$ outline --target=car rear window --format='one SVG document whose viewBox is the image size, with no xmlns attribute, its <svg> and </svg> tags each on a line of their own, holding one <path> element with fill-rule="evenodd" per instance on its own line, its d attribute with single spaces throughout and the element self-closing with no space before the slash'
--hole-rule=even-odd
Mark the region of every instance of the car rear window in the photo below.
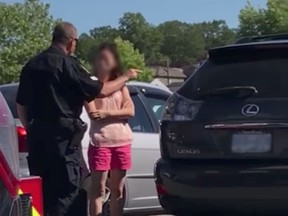
<svg viewBox="0 0 288 216">
<path fill-rule="evenodd" d="M 0 90 L 6 101 L 14 117 L 14 118 L 18 118 L 16 107 L 16 97 L 18 86 L 14 85 L 16 86 L 0 86 Z"/>
<path fill-rule="evenodd" d="M 237 53 L 237 49 L 213 54 L 214 56 L 211 58 L 193 74 L 179 91 L 179 93 L 186 97 L 191 99 L 196 98 L 199 93 L 210 91 L 216 89 L 235 86 L 252 86 L 256 87 L 259 93 L 256 97 L 288 97 L 288 48 L 282 49 L 263 49 L 262 50 L 254 49 L 240 50 Z"/>
</svg>

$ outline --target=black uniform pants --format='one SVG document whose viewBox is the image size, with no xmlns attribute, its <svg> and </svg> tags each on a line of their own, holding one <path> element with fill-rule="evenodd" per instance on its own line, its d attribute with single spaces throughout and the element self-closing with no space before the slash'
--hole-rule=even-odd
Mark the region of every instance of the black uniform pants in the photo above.
<svg viewBox="0 0 288 216">
<path fill-rule="evenodd" d="M 83 178 L 82 171 L 84 162 L 81 147 L 81 141 L 86 129 L 80 120 L 65 119 L 54 122 L 49 122 L 33 121 L 28 130 L 27 142 L 29 151 L 28 162 L 31 175 L 42 176 L 43 188 L 44 210 L 45 216 L 87 216 L 87 197 L 85 192 L 81 190 L 81 185 Z"/>
</svg>

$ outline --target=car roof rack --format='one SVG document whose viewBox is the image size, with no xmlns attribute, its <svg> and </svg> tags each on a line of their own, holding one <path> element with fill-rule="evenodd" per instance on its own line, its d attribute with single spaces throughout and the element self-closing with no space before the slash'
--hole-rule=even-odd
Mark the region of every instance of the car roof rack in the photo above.
<svg viewBox="0 0 288 216">
<path fill-rule="evenodd" d="M 275 41 L 279 40 L 283 41 L 288 40 L 288 33 L 284 34 L 275 34 L 259 36 L 249 36 L 240 38 L 234 42 L 234 44 L 238 44 L 249 43 L 258 42 Z"/>
</svg>

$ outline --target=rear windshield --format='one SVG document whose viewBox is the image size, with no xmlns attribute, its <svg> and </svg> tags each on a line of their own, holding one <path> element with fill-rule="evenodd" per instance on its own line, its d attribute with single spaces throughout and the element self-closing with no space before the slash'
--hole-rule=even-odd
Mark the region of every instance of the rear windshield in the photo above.
<svg viewBox="0 0 288 216">
<path fill-rule="evenodd" d="M 18 118 L 17 112 L 16 109 L 16 97 L 18 86 L 14 85 L 16 86 L 0 86 L 0 90 L 4 97 L 14 117 L 14 118 Z"/>
<path fill-rule="evenodd" d="M 252 86 L 256 87 L 259 93 L 256 97 L 288 97 L 288 49 L 262 50 L 260 51 L 256 49 L 256 50 L 243 51 L 239 52 L 236 51 L 214 54 L 213 58 L 208 60 L 201 68 L 193 74 L 179 91 L 179 93 L 186 97 L 193 99 L 197 94 L 221 88 L 236 86 Z"/>
</svg>

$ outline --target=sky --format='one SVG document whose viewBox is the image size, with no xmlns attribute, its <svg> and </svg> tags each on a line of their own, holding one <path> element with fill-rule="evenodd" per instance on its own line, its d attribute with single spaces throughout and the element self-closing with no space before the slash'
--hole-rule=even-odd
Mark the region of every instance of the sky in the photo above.
<svg viewBox="0 0 288 216">
<path fill-rule="evenodd" d="M 65 21 L 69 21 L 75 25 L 80 33 L 87 32 L 96 27 L 109 25 L 117 28 L 119 19 L 126 12 L 140 12 L 149 23 L 156 25 L 163 22 L 171 20 L 177 20 L 191 23 L 216 20 L 221 19 L 225 20 L 230 27 L 237 27 L 238 23 L 238 16 L 240 9 L 244 7 L 247 1 L 248 0 L 133 0 L 54 0 L 40 0 L 43 2 L 50 4 L 50 13 L 56 18 L 61 18 Z M 253 5 L 257 7 L 265 7 L 266 0 L 250 0 Z M 23 0 L 0 0 L 0 2 L 10 3 L 19 2 L 23 2 Z"/>
</svg>

